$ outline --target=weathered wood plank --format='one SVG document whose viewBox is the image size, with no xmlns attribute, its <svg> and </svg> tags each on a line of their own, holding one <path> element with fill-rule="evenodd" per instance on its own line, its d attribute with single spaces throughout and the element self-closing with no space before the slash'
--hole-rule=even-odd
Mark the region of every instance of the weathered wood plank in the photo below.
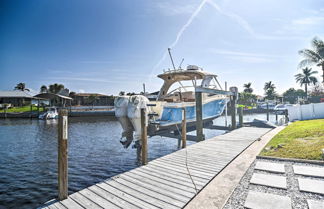
<svg viewBox="0 0 324 209">
<path fill-rule="evenodd" d="M 177 206 L 169 202 L 164 200 L 163 197 L 161 200 L 161 196 L 154 196 L 154 194 L 147 194 L 147 192 L 143 192 L 141 187 L 134 188 L 133 185 L 126 185 L 117 181 L 113 180 L 109 180 L 105 182 L 105 183 L 119 189 L 120 190 L 141 200 L 141 201 L 149 203 L 156 207 L 161 208 L 179 208 L 179 206 Z"/>
<path fill-rule="evenodd" d="M 188 172 L 186 168 L 184 167 L 180 167 L 168 164 L 161 162 L 157 162 L 159 163 L 150 163 L 151 166 L 154 166 L 163 167 L 170 170 L 178 171 L 183 173 L 188 174 Z M 210 179 L 212 176 L 212 174 L 206 173 L 200 171 L 192 170 L 190 174 L 192 176 L 193 176 L 204 179 Z"/>
<path fill-rule="evenodd" d="M 150 185 L 158 187 L 168 192 L 169 193 L 174 193 L 187 198 L 182 198 L 181 196 L 181 199 L 185 199 L 190 198 L 196 193 L 193 192 L 188 192 L 185 187 L 185 189 L 180 189 L 174 186 L 175 185 L 170 186 L 167 181 L 165 183 L 158 180 L 157 182 L 156 178 L 154 181 L 153 179 L 149 177 L 143 178 L 144 177 L 136 174 L 137 173 L 132 173 L 129 172 L 121 177 L 124 178 L 126 179 L 129 178 L 133 180 L 139 181 Z M 126 177 L 127 175 L 127 178 L 125 178 Z"/>
<path fill-rule="evenodd" d="M 121 184 L 126 185 L 130 188 L 131 188 L 145 194 L 157 199 L 167 202 L 177 207 L 182 207 L 185 202 L 184 200 L 180 200 L 180 198 L 175 199 L 176 195 L 171 194 L 167 194 L 159 189 L 156 188 L 151 185 L 141 182 L 134 180 L 128 180 L 130 179 L 125 180 L 125 178 L 119 178 L 114 180 Z"/>
<path fill-rule="evenodd" d="M 119 189 L 123 187 L 120 187 L 116 188 L 108 184 L 104 183 L 100 183 L 96 185 L 108 192 L 112 193 L 116 195 L 121 199 L 128 201 L 137 206 L 140 208 L 155 209 L 160 208 L 148 203 L 144 200 L 142 200 L 131 195 Z"/>
<path fill-rule="evenodd" d="M 145 168 L 140 171 L 142 172 L 150 175 L 154 175 L 167 180 L 170 181 L 177 181 L 183 184 L 185 184 L 189 186 L 191 185 L 193 189 L 194 187 L 190 178 L 188 175 L 178 175 L 165 171 L 158 170 L 156 169 Z M 206 184 L 202 182 L 196 180 L 195 183 L 197 186 L 202 187 Z"/>
<path fill-rule="evenodd" d="M 83 207 L 86 208 L 101 209 L 104 207 L 101 207 L 94 202 L 93 202 L 87 198 L 88 197 L 82 195 L 78 192 L 76 193 L 75 193 L 69 196 L 70 198 L 79 204 Z"/>
<path fill-rule="evenodd" d="M 96 194 L 90 190 L 88 189 L 84 189 L 78 192 L 92 201 L 97 203 L 100 206 L 104 208 L 115 208 L 113 209 L 121 208 L 119 207 L 108 200 Z"/>
<path fill-rule="evenodd" d="M 70 198 L 66 199 L 60 202 L 63 206 L 64 205 L 67 209 L 68 208 L 83 209 L 83 207 L 74 201 Z M 55 206 L 57 206 L 61 205 L 59 204 L 57 205 Z"/>
<path fill-rule="evenodd" d="M 98 195 L 108 200 L 114 204 L 121 208 L 126 208 L 133 209 L 140 208 L 133 204 L 120 198 L 113 193 L 111 193 L 96 185 L 93 186 L 89 187 L 88 189 Z"/>
<path fill-rule="evenodd" d="M 67 199 L 63 201 L 55 203 L 46 207 L 55 209 L 78 208 L 128 208 L 132 209 L 143 208 L 153 209 L 162 208 L 168 208 L 175 209 L 184 207 L 196 194 L 201 189 L 231 161 L 251 144 L 271 129 L 253 128 L 247 127 L 238 129 L 224 135 L 218 136 L 212 139 L 200 142 L 173 153 L 154 160 L 143 166 L 124 173 L 73 194 Z"/>
<path fill-rule="evenodd" d="M 139 178 L 144 179 L 148 179 L 153 180 L 161 184 L 163 184 L 174 187 L 175 188 L 182 190 L 180 191 L 185 191 L 191 193 L 191 194 L 195 194 L 196 193 L 194 189 L 191 184 L 186 184 L 182 182 L 176 181 L 171 181 L 171 179 L 166 179 L 161 176 L 158 176 L 158 177 L 153 174 L 147 174 L 143 172 L 139 171 L 133 171 L 129 172 L 129 173 L 137 175 Z"/>
</svg>

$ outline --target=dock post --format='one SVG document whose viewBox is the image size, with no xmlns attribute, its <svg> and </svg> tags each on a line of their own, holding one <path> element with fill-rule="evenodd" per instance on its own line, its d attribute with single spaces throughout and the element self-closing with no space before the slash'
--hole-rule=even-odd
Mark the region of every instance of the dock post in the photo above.
<svg viewBox="0 0 324 209">
<path fill-rule="evenodd" d="M 186 148 L 186 133 L 187 135 L 186 130 L 186 110 L 184 107 L 182 110 L 182 130 L 181 134 L 182 148 Z"/>
<path fill-rule="evenodd" d="M 239 126 L 242 127 L 243 127 L 243 107 L 239 107 L 238 109 L 239 117 Z"/>
<path fill-rule="evenodd" d="M 142 165 L 146 165 L 147 163 L 147 127 L 146 108 L 141 108 L 141 161 Z"/>
<path fill-rule="evenodd" d="M 288 114 L 288 110 L 286 108 L 285 113 L 285 123 L 288 123 L 289 119 Z"/>
<path fill-rule="evenodd" d="M 7 105 L 5 103 L 4 110 L 4 118 L 7 118 Z"/>
<path fill-rule="evenodd" d="M 58 132 L 58 198 L 59 200 L 63 200 L 67 198 L 68 196 L 68 152 L 67 154 L 68 146 L 68 114 L 67 110 L 63 109 L 59 110 Z"/>
<path fill-rule="evenodd" d="M 203 127 L 202 109 L 202 92 L 195 92 L 196 106 L 196 130 L 197 140 L 198 142 L 204 140 Z"/>
<path fill-rule="evenodd" d="M 230 100 L 231 106 L 231 129 L 233 130 L 237 128 L 236 119 L 236 104 L 238 91 L 237 87 L 230 87 L 230 91 L 235 94 L 231 96 L 231 102 Z"/>
<path fill-rule="evenodd" d="M 31 100 L 30 107 L 30 118 L 32 118 L 32 102 Z"/>
<path fill-rule="evenodd" d="M 39 108 L 40 102 L 38 98 L 37 103 L 37 114 L 38 118 L 40 114 L 40 106 Z"/>
<path fill-rule="evenodd" d="M 269 103 L 267 101 L 267 121 L 269 121 Z"/>
</svg>

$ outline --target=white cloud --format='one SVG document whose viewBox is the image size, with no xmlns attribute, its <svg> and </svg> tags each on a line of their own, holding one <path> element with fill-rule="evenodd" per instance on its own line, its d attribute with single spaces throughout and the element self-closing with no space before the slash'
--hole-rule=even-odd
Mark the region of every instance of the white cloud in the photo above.
<svg viewBox="0 0 324 209">
<path fill-rule="evenodd" d="M 253 37 L 257 39 L 272 40 L 286 40 L 297 39 L 301 39 L 301 37 L 291 36 L 292 35 L 287 36 L 267 35 L 257 33 L 252 27 L 250 24 L 248 24 L 250 23 L 240 16 L 234 13 L 227 11 L 224 10 L 217 4 L 212 0 L 207 0 L 207 4 L 208 3 L 221 14 L 231 19 L 237 23 L 240 26 Z"/>
<path fill-rule="evenodd" d="M 324 23 L 324 17 L 314 16 L 310 17 L 307 17 L 294 20 L 292 22 L 293 25 L 315 25 L 319 24 Z"/>
<path fill-rule="evenodd" d="M 274 55 L 262 54 L 258 53 L 242 52 L 237 51 L 221 50 L 211 49 L 210 51 L 215 54 L 217 54 L 225 56 L 227 58 L 243 62 L 250 63 L 266 63 L 273 62 L 274 58 L 279 58 L 279 56 Z"/>
</svg>

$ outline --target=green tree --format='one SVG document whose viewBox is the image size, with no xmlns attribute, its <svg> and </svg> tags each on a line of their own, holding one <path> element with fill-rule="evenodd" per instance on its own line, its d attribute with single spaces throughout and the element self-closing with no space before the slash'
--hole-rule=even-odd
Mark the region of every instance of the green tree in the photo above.
<svg viewBox="0 0 324 209">
<path fill-rule="evenodd" d="M 27 89 L 25 83 L 18 83 L 15 87 L 14 89 L 16 90 L 23 91 L 30 91 L 28 88 Z"/>
<path fill-rule="evenodd" d="M 42 85 L 40 88 L 40 93 L 47 93 L 48 91 L 48 89 L 46 85 Z"/>
<path fill-rule="evenodd" d="M 253 89 L 251 87 L 252 83 L 250 82 L 248 83 L 243 85 L 244 89 L 244 92 L 247 93 L 252 93 L 253 91 Z"/>
<path fill-rule="evenodd" d="M 64 89 L 64 85 L 62 84 L 58 84 L 57 83 L 49 85 L 48 92 L 51 93 L 56 94 L 60 92 L 60 91 Z"/>
<path fill-rule="evenodd" d="M 97 95 L 93 94 L 91 95 L 87 98 L 89 104 L 93 104 L 91 105 L 94 106 L 94 104 L 99 98 Z"/>
<path fill-rule="evenodd" d="M 276 88 L 274 84 L 273 85 L 272 81 L 268 81 L 270 82 L 266 82 L 264 86 L 265 93 L 266 97 L 264 98 L 271 100 L 273 100 L 276 96 L 275 88 Z"/>
<path fill-rule="evenodd" d="M 314 84 L 314 86 L 317 82 L 317 78 L 311 75 L 317 74 L 319 72 L 315 71 L 312 71 L 312 68 L 309 68 L 307 67 L 302 69 L 302 73 L 296 74 L 295 76 L 297 84 L 298 82 L 302 87 L 304 84 L 305 88 L 306 98 L 307 98 L 308 89 L 307 87 L 312 84 Z"/>
<path fill-rule="evenodd" d="M 304 49 L 299 51 L 299 54 L 303 56 L 305 58 L 299 63 L 299 67 L 301 68 L 307 66 L 313 65 L 320 66 L 323 72 L 323 76 L 322 74 L 323 79 L 322 81 L 324 84 L 324 42 L 318 38 L 316 37 L 311 41 L 312 49 Z"/>
<path fill-rule="evenodd" d="M 293 88 L 291 88 L 289 89 L 283 93 L 283 100 L 286 102 L 290 102 L 288 103 L 292 104 L 296 103 L 298 98 L 302 98 L 305 97 L 306 94 L 305 94 L 304 90 L 300 89 L 296 90 Z"/>
<path fill-rule="evenodd" d="M 243 105 L 252 106 L 254 105 L 257 98 L 258 97 L 254 94 L 246 92 L 242 92 L 238 94 L 240 95 L 239 96 L 238 103 Z"/>
</svg>

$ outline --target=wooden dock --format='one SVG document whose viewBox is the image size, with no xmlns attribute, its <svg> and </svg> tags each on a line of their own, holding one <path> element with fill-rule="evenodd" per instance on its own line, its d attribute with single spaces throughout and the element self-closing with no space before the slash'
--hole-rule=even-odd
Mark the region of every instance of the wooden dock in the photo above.
<svg viewBox="0 0 324 209">
<path fill-rule="evenodd" d="M 41 208 L 49 208 L 53 209 L 70 208 L 76 209 L 81 208 L 149 208 L 182 208 L 201 190 L 225 167 L 252 143 L 266 133 L 272 129 L 268 128 L 244 127 L 235 130 L 223 135 L 217 136 L 211 139 L 197 143 L 186 148 L 149 162 L 148 164 L 121 174 L 89 187 L 73 194 L 69 195 L 68 199 L 61 201 L 51 201 Z"/>
</svg>

